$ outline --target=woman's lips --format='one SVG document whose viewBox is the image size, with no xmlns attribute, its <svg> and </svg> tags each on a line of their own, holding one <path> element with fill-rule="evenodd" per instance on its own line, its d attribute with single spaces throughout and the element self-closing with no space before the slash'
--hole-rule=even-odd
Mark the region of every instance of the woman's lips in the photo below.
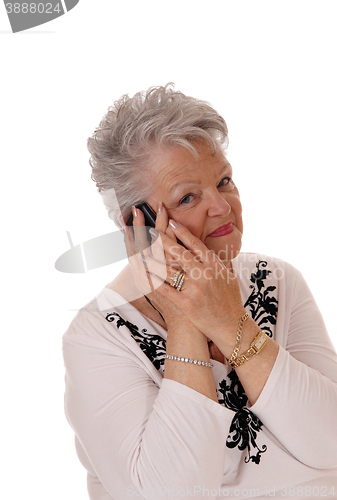
<svg viewBox="0 0 337 500">
<path fill-rule="evenodd" d="M 230 221 L 230 222 L 226 224 L 221 226 L 215 230 L 215 231 L 208 235 L 210 237 L 218 237 L 223 236 L 229 234 L 233 231 L 234 227 L 233 225 L 233 221 Z"/>
</svg>

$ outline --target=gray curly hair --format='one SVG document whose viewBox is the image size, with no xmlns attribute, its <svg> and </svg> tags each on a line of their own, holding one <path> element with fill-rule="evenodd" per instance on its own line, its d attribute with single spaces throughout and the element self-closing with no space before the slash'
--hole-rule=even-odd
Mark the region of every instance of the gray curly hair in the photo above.
<svg viewBox="0 0 337 500">
<path fill-rule="evenodd" d="M 192 142 L 202 139 L 207 141 L 215 153 L 219 147 L 226 148 L 228 141 L 228 132 L 226 122 L 207 102 L 190 97 L 174 89 L 174 84 L 170 83 L 165 86 L 152 87 L 131 97 L 124 95 L 110 107 L 92 136 L 88 140 L 88 149 L 91 155 L 89 162 L 92 168 L 92 177 L 102 197 L 110 217 L 119 228 L 118 216 L 121 212 L 125 222 L 131 212 L 131 207 L 147 200 L 153 186 L 144 180 L 144 170 L 151 168 L 153 161 L 153 146 L 162 147 L 178 145 L 186 147 L 197 157 L 197 151 Z"/>
</svg>

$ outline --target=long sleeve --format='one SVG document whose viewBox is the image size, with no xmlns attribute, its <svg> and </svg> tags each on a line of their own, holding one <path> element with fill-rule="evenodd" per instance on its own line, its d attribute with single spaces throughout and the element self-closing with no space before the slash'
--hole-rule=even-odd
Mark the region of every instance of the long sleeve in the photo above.
<svg viewBox="0 0 337 500">
<path fill-rule="evenodd" d="M 278 357 L 261 396 L 251 409 L 263 422 L 265 426 L 297 460 L 311 467 L 321 469 L 337 466 L 337 434 L 336 425 L 337 403 L 337 356 L 326 331 L 325 325 L 314 299 L 301 274 L 287 264 L 288 273 L 296 279 L 286 280 L 280 292 L 286 295 L 288 300 L 282 302 L 284 305 L 280 312 L 280 319 L 276 333 L 276 339 L 281 345 Z"/>
<path fill-rule="evenodd" d="M 103 331 L 105 324 L 83 310 L 64 337 L 64 357 L 66 369 L 66 389 L 65 404 L 67 418 L 90 462 L 89 472 L 97 476 L 112 498 L 125 499 L 137 490 L 144 498 L 149 498 L 155 489 L 157 495 L 160 488 L 172 489 L 172 497 L 178 489 L 193 488 L 197 485 L 211 489 L 220 487 L 223 480 L 226 440 L 233 412 L 191 389 L 171 380 L 163 379 L 159 388 L 144 368 L 142 361 L 115 337 L 123 333 L 123 326 L 118 330 L 108 324 L 110 331 Z M 113 336 L 111 328 L 116 329 Z"/>
</svg>

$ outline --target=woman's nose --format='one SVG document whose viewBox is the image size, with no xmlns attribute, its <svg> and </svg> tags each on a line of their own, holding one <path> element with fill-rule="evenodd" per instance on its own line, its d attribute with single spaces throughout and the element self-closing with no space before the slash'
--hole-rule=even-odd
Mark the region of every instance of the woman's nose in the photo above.
<svg viewBox="0 0 337 500">
<path fill-rule="evenodd" d="M 216 192 L 211 194 L 209 199 L 208 216 L 210 217 L 219 216 L 226 217 L 231 211 L 231 206 L 226 199 L 224 195 L 216 191 Z"/>
</svg>

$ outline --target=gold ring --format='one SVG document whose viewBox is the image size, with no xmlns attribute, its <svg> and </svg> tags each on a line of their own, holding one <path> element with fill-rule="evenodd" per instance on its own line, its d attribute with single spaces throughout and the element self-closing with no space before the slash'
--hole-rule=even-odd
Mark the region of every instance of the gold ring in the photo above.
<svg viewBox="0 0 337 500">
<path fill-rule="evenodd" d="M 176 272 L 171 279 L 170 285 L 179 291 L 181 290 L 185 277 L 185 272 L 181 270 L 180 272 Z"/>
<path fill-rule="evenodd" d="M 179 283 L 178 281 L 176 287 L 177 291 L 181 291 L 182 286 L 185 278 L 186 273 L 184 272 L 183 272 L 179 279 Z"/>
<path fill-rule="evenodd" d="M 183 271 L 179 271 L 181 272 L 176 272 L 172 278 L 171 279 L 170 286 L 174 287 L 175 289 L 177 286 L 177 284 L 180 278 L 183 273 Z"/>
</svg>

